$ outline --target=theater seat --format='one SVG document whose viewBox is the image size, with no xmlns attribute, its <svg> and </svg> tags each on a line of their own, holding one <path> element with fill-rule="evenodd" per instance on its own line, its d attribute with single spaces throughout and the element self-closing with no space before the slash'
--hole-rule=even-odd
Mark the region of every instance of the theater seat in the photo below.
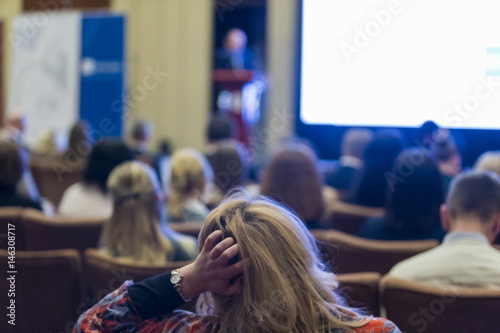
<svg viewBox="0 0 500 333">
<path fill-rule="evenodd" d="M 41 196 L 47 199 L 56 207 L 58 207 L 63 195 L 67 188 L 83 179 L 84 171 L 84 164 L 76 166 L 67 165 L 63 159 L 54 158 L 52 159 L 44 159 L 38 158 L 30 160 L 30 166 L 33 177 L 36 183 Z"/>
<path fill-rule="evenodd" d="M 135 282 L 139 282 L 145 279 L 184 266 L 190 262 L 173 262 L 157 265 L 130 262 L 121 258 L 115 258 L 104 255 L 96 249 L 87 249 L 84 254 L 85 280 L 93 302 L 98 301 L 110 292 L 114 290 L 127 280 L 132 280 Z"/>
<path fill-rule="evenodd" d="M 438 245 L 438 240 L 400 241 L 386 241 L 372 240 L 361 238 L 334 230 L 323 230 L 317 229 L 312 231 L 313 235 L 318 239 L 321 251 L 323 255 L 323 259 L 329 263 L 332 270 L 338 274 L 360 272 L 377 272 L 381 274 L 386 274 L 396 263 L 415 255 L 433 248 Z"/>
<path fill-rule="evenodd" d="M 169 227 L 173 230 L 183 234 L 193 236 L 197 238 L 198 238 L 200 232 L 204 224 L 204 222 L 171 222 L 167 224 L 169 225 Z"/>
<path fill-rule="evenodd" d="M 471 288 L 443 287 L 431 286 L 411 281 L 386 276 L 382 278 L 380 287 L 382 303 L 386 310 L 387 318 L 393 321 L 403 332 L 414 333 L 422 333 L 465 332 L 470 333 L 499 332 L 500 324 L 499 310 L 500 306 L 500 290 Z"/>
<path fill-rule="evenodd" d="M 379 297 L 379 284 L 381 277 L 380 273 L 370 272 L 365 272 L 361 273 L 339 274 L 338 273 L 337 278 L 339 282 L 339 292 L 346 300 L 349 306 L 357 308 L 362 308 L 366 309 L 368 313 L 376 316 L 380 316 Z"/>
<path fill-rule="evenodd" d="M 8 245 L 8 225 L 11 224 L 15 226 L 11 231 L 15 236 L 15 244 L 16 250 L 20 251 L 25 250 L 24 232 L 24 228 L 21 219 L 22 207 L 2 207 L 0 210 L 0 249 L 7 249 Z"/>
<path fill-rule="evenodd" d="M 356 235 L 367 219 L 375 217 L 380 217 L 384 216 L 384 209 L 357 205 L 339 201 L 331 202 L 331 206 L 328 220 L 326 221 L 327 227 L 344 232 L 349 234 Z"/>
<path fill-rule="evenodd" d="M 26 249 L 30 251 L 65 249 L 71 248 L 76 249 L 82 253 L 86 248 L 97 247 L 102 227 L 106 220 L 98 219 L 80 219 L 61 217 L 47 217 L 40 212 L 30 209 L 24 209 L 22 216 L 22 221 L 25 231 L 25 235 Z"/>
<path fill-rule="evenodd" d="M 2 293 L 0 300 L 0 305 L 3 314 L 9 305 L 11 299 L 15 299 L 15 326 L 8 324 L 9 317 L 4 315 L 0 321 L 0 332 L 4 333 L 25 332 L 70 332 L 81 311 L 85 309 L 84 296 L 84 287 L 82 275 L 82 268 L 79 253 L 74 250 L 60 250 L 56 251 L 44 251 L 30 252 L 16 251 L 14 267 L 18 274 L 6 274 L 7 278 L 13 275 L 15 279 L 13 284 L 2 274 L 0 281 L 0 289 Z M 7 251 L 0 249 L 0 265 L 6 273 L 9 259 Z M 15 288 L 15 297 L 8 297 L 8 290 Z"/>
</svg>

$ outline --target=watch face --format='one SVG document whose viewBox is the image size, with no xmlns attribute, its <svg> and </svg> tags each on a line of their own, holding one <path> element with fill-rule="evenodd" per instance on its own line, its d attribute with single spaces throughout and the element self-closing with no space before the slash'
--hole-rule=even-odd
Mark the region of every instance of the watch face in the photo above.
<svg viewBox="0 0 500 333">
<path fill-rule="evenodd" d="M 172 273 L 170 279 L 171 283 L 176 284 L 180 281 L 181 275 L 178 273 Z"/>
</svg>

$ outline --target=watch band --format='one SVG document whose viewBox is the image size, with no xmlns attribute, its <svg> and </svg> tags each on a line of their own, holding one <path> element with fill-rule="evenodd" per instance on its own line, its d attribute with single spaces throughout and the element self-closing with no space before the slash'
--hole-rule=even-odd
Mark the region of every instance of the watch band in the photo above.
<svg viewBox="0 0 500 333">
<path fill-rule="evenodd" d="M 183 277 L 181 273 L 180 274 L 179 269 L 175 269 L 171 271 L 171 278 L 170 280 L 176 290 L 181 297 L 185 302 L 188 302 L 192 299 L 187 299 L 184 295 L 182 291 L 182 285 Z"/>
</svg>

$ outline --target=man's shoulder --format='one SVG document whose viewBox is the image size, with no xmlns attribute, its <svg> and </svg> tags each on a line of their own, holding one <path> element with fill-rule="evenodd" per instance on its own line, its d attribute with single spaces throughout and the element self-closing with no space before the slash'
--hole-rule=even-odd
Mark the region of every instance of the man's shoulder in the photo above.
<svg viewBox="0 0 500 333">
<path fill-rule="evenodd" d="M 442 245 L 439 246 L 411 257 L 402 261 L 398 263 L 390 270 L 389 274 L 398 277 L 407 277 L 412 276 L 413 272 L 428 268 L 436 263 L 440 261 L 441 253 L 444 251 Z"/>
</svg>

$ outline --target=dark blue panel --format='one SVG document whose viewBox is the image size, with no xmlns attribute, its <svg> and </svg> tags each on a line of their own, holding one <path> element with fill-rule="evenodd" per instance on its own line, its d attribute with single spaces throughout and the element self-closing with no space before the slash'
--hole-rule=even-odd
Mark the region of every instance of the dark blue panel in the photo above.
<svg viewBox="0 0 500 333">
<path fill-rule="evenodd" d="M 96 139 L 100 136 L 121 136 L 122 132 L 124 108 L 123 107 L 126 102 L 124 98 L 126 72 L 125 53 L 125 17 L 120 15 L 93 15 L 85 14 L 82 21 L 82 54 L 80 70 L 81 78 L 80 117 L 88 121 L 94 129 L 94 135 Z"/>
</svg>

